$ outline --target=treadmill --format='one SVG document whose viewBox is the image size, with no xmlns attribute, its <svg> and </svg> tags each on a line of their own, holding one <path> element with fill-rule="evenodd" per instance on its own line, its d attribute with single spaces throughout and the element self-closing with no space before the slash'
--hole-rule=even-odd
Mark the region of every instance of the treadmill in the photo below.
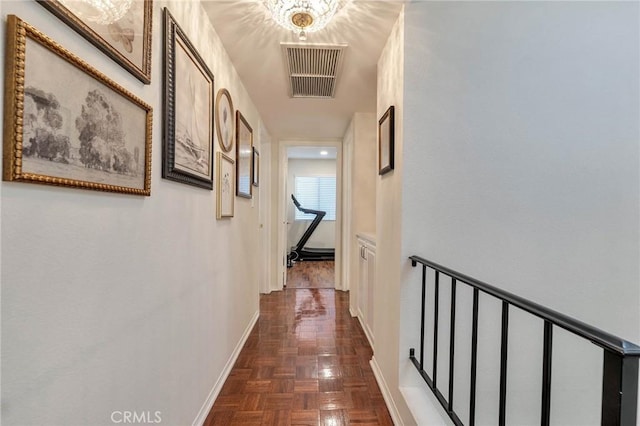
<svg viewBox="0 0 640 426">
<path fill-rule="evenodd" d="M 326 213 L 325 211 L 316 210 L 304 208 L 298 201 L 293 194 L 291 196 L 294 204 L 298 210 L 306 214 L 310 214 L 315 216 L 311 223 L 299 240 L 296 246 L 291 249 L 288 258 L 288 266 L 291 267 L 293 261 L 308 261 L 335 260 L 335 248 L 317 248 L 305 247 L 305 245 L 322 220 Z"/>
</svg>

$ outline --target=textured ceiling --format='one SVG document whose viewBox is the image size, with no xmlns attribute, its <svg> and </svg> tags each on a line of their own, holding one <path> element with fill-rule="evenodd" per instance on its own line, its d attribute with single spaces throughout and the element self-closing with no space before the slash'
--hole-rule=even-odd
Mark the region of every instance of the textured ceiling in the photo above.
<svg viewBox="0 0 640 426">
<path fill-rule="evenodd" d="M 269 132 L 274 140 L 309 140 L 342 138 L 354 112 L 376 112 L 376 71 L 378 58 L 402 7 L 403 1 L 345 1 L 343 6 L 325 29 L 308 35 L 306 43 L 345 43 L 349 45 L 345 55 L 341 77 L 338 83 L 334 99 L 289 99 L 286 73 L 280 43 L 298 42 L 297 35 L 278 26 L 270 17 L 263 3 L 258 0 L 204 0 L 202 4 L 244 84 L 261 115 Z"/>
</svg>

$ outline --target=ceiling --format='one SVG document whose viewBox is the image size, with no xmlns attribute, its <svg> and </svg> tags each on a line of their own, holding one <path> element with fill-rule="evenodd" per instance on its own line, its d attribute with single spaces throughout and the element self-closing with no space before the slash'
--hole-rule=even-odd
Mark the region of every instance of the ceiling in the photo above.
<svg viewBox="0 0 640 426">
<path fill-rule="evenodd" d="M 402 7 L 403 0 L 345 0 L 333 19 L 325 29 L 308 35 L 306 43 L 336 44 L 341 43 L 348 44 L 334 99 L 294 99 L 289 97 L 288 84 L 280 42 L 299 43 L 297 35 L 277 25 L 271 18 L 261 0 L 203 0 L 202 4 L 263 120 L 273 140 L 310 140 L 342 138 L 354 113 L 359 112 L 376 112 L 377 61 Z"/>
<path fill-rule="evenodd" d="M 318 146 L 320 147 L 300 146 L 293 146 L 287 148 L 287 158 L 292 159 L 330 159 L 335 160 L 337 157 L 337 147 L 326 147 Z M 322 152 L 326 153 L 323 156 Z"/>
</svg>

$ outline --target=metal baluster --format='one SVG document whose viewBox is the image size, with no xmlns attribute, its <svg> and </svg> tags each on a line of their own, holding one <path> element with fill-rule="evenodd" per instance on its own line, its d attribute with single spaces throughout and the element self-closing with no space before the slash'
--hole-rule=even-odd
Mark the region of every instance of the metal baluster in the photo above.
<svg viewBox="0 0 640 426">
<path fill-rule="evenodd" d="M 637 357 L 628 357 L 604 350 L 603 383 L 602 397 L 601 424 L 604 426 L 636 426 L 638 391 L 638 376 L 639 370 Z"/>
<path fill-rule="evenodd" d="M 454 370 L 454 363 L 455 341 L 455 327 L 456 305 L 456 279 L 452 278 L 451 289 L 451 304 L 450 327 L 450 339 L 449 374 L 449 384 L 448 407 L 449 411 L 453 412 Z"/>
<path fill-rule="evenodd" d="M 550 426 L 550 421 L 551 382 L 552 374 L 552 352 L 553 324 L 546 320 L 544 323 L 543 362 L 542 394 L 541 426 Z"/>
<path fill-rule="evenodd" d="M 433 387 L 437 389 L 437 362 L 438 340 L 438 316 L 439 294 L 439 271 L 435 271 L 435 284 L 434 307 L 434 338 L 433 361 L 433 368 L 432 377 Z"/>
<path fill-rule="evenodd" d="M 475 414 L 476 392 L 477 355 L 478 325 L 479 292 L 478 288 L 474 288 L 473 296 L 472 325 L 471 357 L 470 388 L 470 411 L 469 426 L 475 426 Z"/>
<path fill-rule="evenodd" d="M 426 265 L 423 265 L 422 272 L 422 287 L 421 310 L 421 323 L 420 346 L 420 358 L 419 362 L 421 370 L 424 370 L 424 345 L 425 327 L 426 317 L 425 319 L 426 301 Z"/>
<path fill-rule="evenodd" d="M 507 377 L 507 365 L 508 343 L 508 330 L 509 308 L 508 302 L 504 301 L 502 303 L 502 319 L 501 342 L 501 352 L 500 375 L 499 413 L 499 426 L 506 426 L 506 399 Z"/>
</svg>

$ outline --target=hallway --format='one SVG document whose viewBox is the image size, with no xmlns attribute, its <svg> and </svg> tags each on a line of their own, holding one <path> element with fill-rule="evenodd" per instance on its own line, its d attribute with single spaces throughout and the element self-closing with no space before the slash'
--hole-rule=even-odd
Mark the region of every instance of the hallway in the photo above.
<svg viewBox="0 0 640 426">
<path fill-rule="evenodd" d="M 205 426 L 220 425 L 344 425 L 352 424 L 373 425 L 393 425 L 369 363 L 372 353 L 358 320 L 349 315 L 349 294 L 331 289 L 288 289 L 260 297 L 260 317 L 205 422 Z"/>
</svg>

